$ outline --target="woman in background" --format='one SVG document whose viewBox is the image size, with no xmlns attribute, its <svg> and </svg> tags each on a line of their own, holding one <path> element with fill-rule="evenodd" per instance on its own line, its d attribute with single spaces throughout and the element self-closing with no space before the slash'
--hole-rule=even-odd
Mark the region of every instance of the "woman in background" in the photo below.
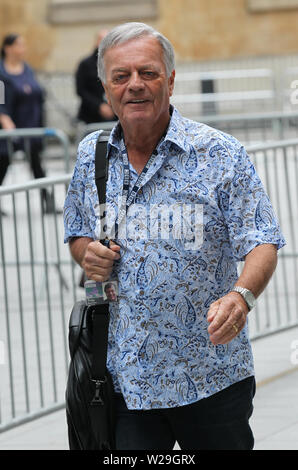
<svg viewBox="0 0 298 470">
<path fill-rule="evenodd" d="M 0 104 L 0 128 L 10 130 L 16 128 L 26 128 L 43 127 L 43 91 L 36 79 L 32 69 L 24 60 L 26 49 L 25 39 L 20 34 L 10 34 L 4 37 L 1 49 L 0 72 L 0 78 L 4 83 L 5 97 L 4 104 Z M 46 176 L 41 164 L 41 158 L 42 142 L 40 138 L 31 137 L 27 140 L 30 142 L 30 165 L 35 179 Z M 0 186 L 3 181 L 10 163 L 8 148 L 6 140 L 0 139 Z M 45 189 L 42 189 L 43 210 L 47 213 L 54 210 L 52 199 Z M 14 150 L 24 150 L 24 140 L 21 138 L 15 141 L 13 145 Z"/>
</svg>

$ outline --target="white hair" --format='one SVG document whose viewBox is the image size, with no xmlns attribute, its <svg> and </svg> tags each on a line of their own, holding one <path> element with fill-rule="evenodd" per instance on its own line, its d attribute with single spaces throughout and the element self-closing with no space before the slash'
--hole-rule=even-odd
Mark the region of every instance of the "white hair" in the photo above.
<svg viewBox="0 0 298 470">
<path fill-rule="evenodd" d="M 143 23 L 135 22 L 130 22 L 118 26 L 112 29 L 102 40 L 98 49 L 98 76 L 104 84 L 106 80 L 104 62 L 104 55 L 108 49 L 116 45 L 121 44 L 140 37 L 149 36 L 156 38 L 163 50 L 164 54 L 164 61 L 168 78 L 170 76 L 175 67 L 175 59 L 173 46 L 167 38 L 153 28 Z"/>
</svg>

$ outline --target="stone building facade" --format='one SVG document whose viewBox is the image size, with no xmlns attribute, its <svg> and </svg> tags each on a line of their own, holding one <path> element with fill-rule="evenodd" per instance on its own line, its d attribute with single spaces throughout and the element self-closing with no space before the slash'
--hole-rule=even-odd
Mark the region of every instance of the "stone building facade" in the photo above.
<svg viewBox="0 0 298 470">
<path fill-rule="evenodd" d="M 144 21 L 156 27 L 168 37 L 174 45 L 178 61 L 199 61 L 282 55 L 298 53 L 297 25 L 298 21 L 298 0 L 114 0 L 0 0 L 0 40 L 7 32 L 21 32 L 26 37 L 28 45 L 28 60 L 37 70 L 50 71 L 72 72 L 80 59 L 92 50 L 96 33 L 101 28 L 109 28 L 123 21 Z"/>
</svg>

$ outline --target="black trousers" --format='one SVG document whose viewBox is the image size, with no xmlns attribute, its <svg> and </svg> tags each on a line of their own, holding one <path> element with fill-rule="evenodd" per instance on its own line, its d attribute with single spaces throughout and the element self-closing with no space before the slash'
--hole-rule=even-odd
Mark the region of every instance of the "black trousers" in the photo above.
<svg viewBox="0 0 298 470">
<path fill-rule="evenodd" d="M 255 392 L 255 377 L 249 377 L 207 398 L 190 405 L 167 409 L 139 410 L 128 410 L 122 396 L 117 394 L 116 402 L 117 406 L 116 443 L 116 450 L 172 450 L 177 440 L 181 450 L 252 450 L 254 443 L 254 439 L 252 431 L 249 425 L 249 419 L 253 410 L 252 402 Z"/>
<path fill-rule="evenodd" d="M 42 145 L 40 139 L 32 138 L 27 140 L 30 142 L 29 160 L 30 166 L 33 173 L 34 178 L 41 178 L 45 176 L 45 173 L 42 167 L 41 162 L 41 155 Z M 0 141 L 0 186 L 4 179 L 8 169 L 10 162 L 9 154 L 7 144 L 5 141 Z M 20 140 L 13 144 L 13 150 L 15 151 L 24 149 L 24 144 L 21 138 Z"/>
</svg>

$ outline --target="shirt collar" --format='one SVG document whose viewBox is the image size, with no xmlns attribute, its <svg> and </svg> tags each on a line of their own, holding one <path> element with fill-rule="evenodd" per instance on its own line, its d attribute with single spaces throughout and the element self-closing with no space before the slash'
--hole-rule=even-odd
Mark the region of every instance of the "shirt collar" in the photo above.
<svg viewBox="0 0 298 470">
<path fill-rule="evenodd" d="M 185 137 L 185 131 L 184 122 L 183 118 L 177 109 L 172 105 L 170 105 L 170 110 L 171 116 L 168 128 L 164 138 L 164 142 L 168 142 L 172 143 L 176 145 L 183 150 L 187 152 L 187 145 Z M 114 127 L 111 132 L 108 143 L 108 154 L 110 153 L 111 147 L 115 147 L 117 150 L 121 151 L 120 143 L 123 137 L 122 134 L 122 128 L 119 121 Z"/>
<path fill-rule="evenodd" d="M 171 117 L 167 132 L 164 140 L 172 143 L 176 145 L 183 150 L 187 152 L 188 146 L 185 137 L 185 126 L 184 119 L 176 108 L 171 104 Z"/>
</svg>

